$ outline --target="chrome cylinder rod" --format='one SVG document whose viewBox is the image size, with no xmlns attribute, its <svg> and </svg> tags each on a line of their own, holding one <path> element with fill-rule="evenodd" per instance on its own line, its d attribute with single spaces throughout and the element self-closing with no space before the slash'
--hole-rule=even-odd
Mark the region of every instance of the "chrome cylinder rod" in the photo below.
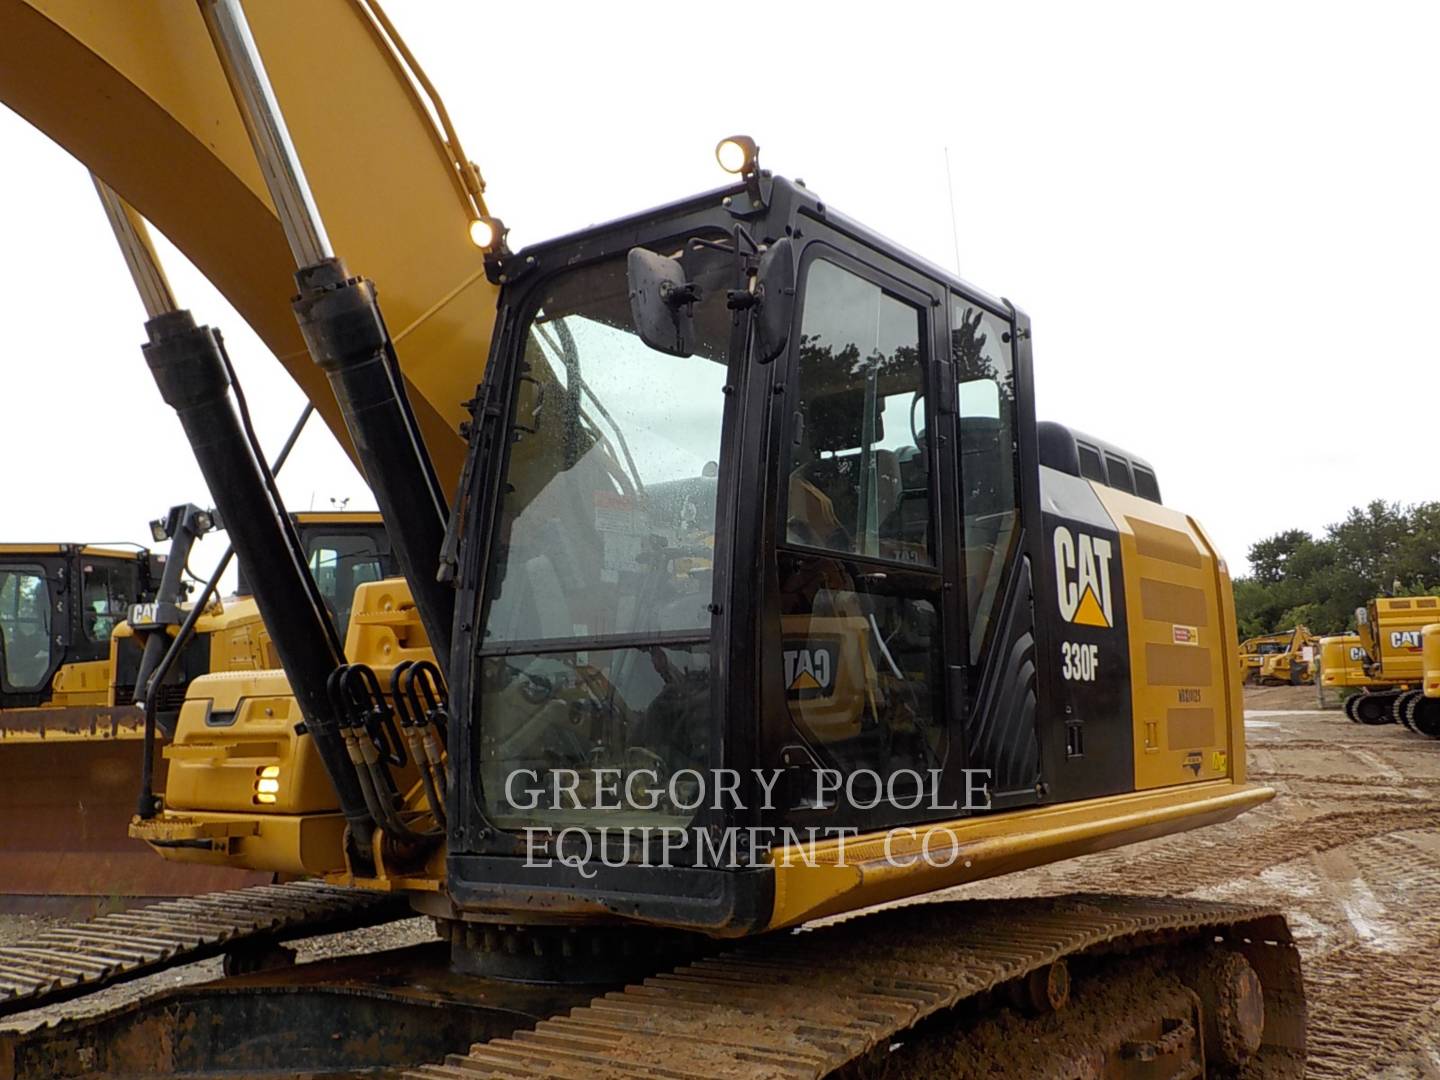
<svg viewBox="0 0 1440 1080">
<path fill-rule="evenodd" d="M 178 306 L 161 263 L 151 241 L 144 219 L 98 177 L 92 174 L 92 180 L 149 319 L 177 310 Z"/>
<path fill-rule="evenodd" d="M 198 0 L 206 25 L 254 149 L 264 179 L 298 268 L 309 267 L 333 256 L 331 244 L 242 7 L 239 0 Z"/>
</svg>

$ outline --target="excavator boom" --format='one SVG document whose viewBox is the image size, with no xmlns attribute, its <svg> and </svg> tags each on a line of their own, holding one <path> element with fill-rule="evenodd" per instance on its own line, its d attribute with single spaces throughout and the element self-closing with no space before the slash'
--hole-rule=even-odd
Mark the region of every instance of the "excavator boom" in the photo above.
<svg viewBox="0 0 1440 1080">
<path fill-rule="evenodd" d="M 497 291 L 485 278 L 482 252 L 470 241 L 469 225 L 485 212 L 477 169 L 457 157 L 458 141 L 443 130 L 443 108 L 376 4 L 363 0 L 250 0 L 244 7 L 334 247 L 377 282 L 413 409 L 442 486 L 453 488 L 465 450 L 458 431 L 488 350 Z M 199 8 L 188 4 L 95 4 L 80 0 L 0 0 L 0 100 L 69 151 L 171 241 L 215 284 L 289 372 L 344 446 L 354 451 L 324 373 L 310 360 L 290 305 L 294 260 Z"/>
</svg>

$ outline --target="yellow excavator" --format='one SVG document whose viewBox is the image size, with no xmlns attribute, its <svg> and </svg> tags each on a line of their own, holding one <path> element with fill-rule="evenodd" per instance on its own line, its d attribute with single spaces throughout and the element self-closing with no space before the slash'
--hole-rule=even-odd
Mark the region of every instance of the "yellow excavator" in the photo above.
<svg viewBox="0 0 1440 1080">
<path fill-rule="evenodd" d="M 1242 641 L 1239 647 L 1238 663 L 1242 681 L 1245 685 L 1258 685 L 1261 679 L 1263 668 L 1267 659 L 1285 653 L 1293 637 L 1293 631 L 1285 631 L 1272 634 L 1256 636 Z"/>
<path fill-rule="evenodd" d="M 156 543 L 170 541 L 168 557 L 155 557 L 147 550 L 71 544 L 0 544 L 0 774 L 10 779 L 0 789 L 0 903 L 0 910 L 78 913 L 138 900 L 230 888 L 268 878 L 270 874 L 157 860 L 126 834 L 141 776 L 142 713 L 137 709 L 136 687 L 146 685 L 162 651 L 146 648 L 152 635 L 168 643 L 194 605 L 185 602 L 180 584 L 191 544 L 215 525 L 212 513 L 182 504 L 149 524 Z M 191 639 L 156 688 L 158 725 L 171 732 L 190 681 L 211 672 L 275 669 L 277 660 L 241 568 L 236 595 L 201 603 Z M 327 604 L 341 626 L 347 624 L 354 591 L 363 582 L 387 577 L 395 571 L 378 513 L 296 513 L 296 528 Z M 155 782 L 164 784 L 168 757 L 154 757 Z"/>
<path fill-rule="evenodd" d="M 1368 656 L 1359 634 L 1351 633 L 1323 636 L 1318 639 L 1316 658 L 1317 671 L 1315 680 L 1318 703 L 1322 709 L 1343 706 L 1345 700 L 1355 692 L 1363 688 L 1375 689 L 1385 685 L 1365 674 L 1365 663 Z"/>
<path fill-rule="evenodd" d="M 1261 685 L 1301 685 L 1310 683 L 1314 680 L 1316 637 L 1303 624 L 1289 632 L 1282 650 L 1263 654 L 1255 682 Z"/>
<path fill-rule="evenodd" d="M 1440 599 L 1432 596 L 1412 597 L 1377 597 L 1355 612 L 1357 632 L 1365 652 L 1364 673 L 1373 683 L 1345 700 L 1345 715 L 1353 721 L 1369 725 L 1406 722 L 1408 705 L 1423 693 L 1421 687 L 1423 679 L 1422 633 L 1425 626 L 1440 616 Z"/>
<path fill-rule="evenodd" d="M 418 1077 L 926 1075 L 939 1046 L 951 1071 L 1022 1076 L 1297 1076 L 1304 1072 L 1305 1010 L 1297 953 L 1282 915 L 1270 908 L 1166 897 L 1092 895 L 915 904 L 934 891 L 1230 819 L 1274 795 L 1246 778 L 1233 604 L 1226 566 L 1195 519 L 1152 498 L 1084 476 L 1074 432 L 1035 421 L 1030 319 L 1014 306 L 925 263 L 759 163 L 755 142 L 737 135 L 716 148 L 728 185 L 513 253 L 433 89 L 374 0 L 288 4 L 215 0 L 135 10 L 12 0 L 0 4 L 0 97 L 67 147 L 111 190 L 111 220 L 147 307 L 145 363 L 183 427 L 249 578 L 282 671 L 201 676 L 186 688 L 164 792 L 145 791 L 131 832 L 168 859 L 308 875 L 305 880 L 116 913 L 0 950 L 0 1012 L 30 1007 L 204 956 L 225 955 L 227 979 L 134 1001 L 115 1012 L 0 1036 L 0 1074 L 350 1075 L 367 1068 Z M 138 215 L 157 225 L 233 300 L 355 455 L 380 505 L 401 576 L 360 586 L 343 643 L 261 457 L 221 339 L 159 288 Z M 293 967 L 284 940 L 409 913 L 431 916 L 439 942 Z"/>
<path fill-rule="evenodd" d="M 1421 630 L 1421 677 L 1416 691 L 1407 695 L 1402 706 L 1401 720 L 1405 726 L 1418 733 L 1434 738 L 1440 738 L 1440 623 L 1428 623 Z"/>
</svg>

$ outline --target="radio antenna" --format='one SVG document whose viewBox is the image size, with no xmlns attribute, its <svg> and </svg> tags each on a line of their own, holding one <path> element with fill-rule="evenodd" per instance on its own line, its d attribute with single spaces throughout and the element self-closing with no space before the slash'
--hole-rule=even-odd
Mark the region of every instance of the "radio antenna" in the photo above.
<svg viewBox="0 0 1440 1080">
<path fill-rule="evenodd" d="M 944 147 L 945 166 L 947 185 L 947 190 L 952 226 L 952 239 L 954 247 L 954 260 L 957 277 L 961 275 L 958 236 L 958 227 L 955 210 L 955 201 L 948 146 Z"/>
</svg>

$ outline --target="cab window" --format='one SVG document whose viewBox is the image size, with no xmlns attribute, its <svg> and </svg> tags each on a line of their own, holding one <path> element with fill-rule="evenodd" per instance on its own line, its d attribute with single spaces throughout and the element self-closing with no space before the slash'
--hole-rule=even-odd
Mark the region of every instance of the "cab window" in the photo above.
<svg viewBox="0 0 1440 1080">
<path fill-rule="evenodd" d="M 51 669 L 51 602 L 49 588 L 42 568 L 38 566 L 0 567 L 0 684 L 12 691 L 33 691 L 41 688 Z"/>
<path fill-rule="evenodd" d="M 1083 478 L 1104 484 L 1109 483 L 1099 451 L 1085 443 L 1077 443 L 1077 448 L 1080 474 Z"/>
<path fill-rule="evenodd" d="M 1111 486 L 1131 494 L 1135 494 L 1135 487 L 1128 464 L 1124 459 L 1116 455 L 1106 453 L 1107 470 Z"/>
<path fill-rule="evenodd" d="M 925 450 L 920 311 L 877 286 L 831 262 L 818 259 L 810 266 L 798 353 L 799 396 L 792 420 L 786 500 L 786 541 L 792 544 L 858 556 L 925 564 L 931 564 L 929 474 Z"/>
<path fill-rule="evenodd" d="M 827 766 L 858 777 L 878 767 L 921 771 L 942 766 L 949 746 L 939 697 L 942 683 L 940 602 L 941 580 L 933 553 L 924 381 L 925 312 L 835 262 L 817 259 L 808 264 L 800 332 L 793 358 L 796 367 L 784 499 L 784 537 L 777 554 L 781 614 L 780 665 L 792 726 Z"/>
<path fill-rule="evenodd" d="M 309 566 L 324 600 L 334 619 L 337 631 L 343 641 L 346 635 L 355 591 L 360 584 L 380 580 L 384 577 L 380 554 L 373 537 L 362 535 L 323 535 L 310 538 Z"/>
<path fill-rule="evenodd" d="M 116 623 L 126 617 L 131 604 L 140 599 L 136 595 L 137 577 L 135 567 L 104 562 L 82 564 L 83 591 L 81 619 L 83 632 L 88 640 L 97 643 L 107 643 Z"/>
<path fill-rule="evenodd" d="M 957 406 L 960 441 L 960 479 L 964 534 L 964 559 L 972 665 L 979 662 L 1016 539 L 1018 515 L 1016 409 L 1013 360 L 1008 322 L 965 297 L 951 296 L 951 353 L 958 386 Z"/>
</svg>

